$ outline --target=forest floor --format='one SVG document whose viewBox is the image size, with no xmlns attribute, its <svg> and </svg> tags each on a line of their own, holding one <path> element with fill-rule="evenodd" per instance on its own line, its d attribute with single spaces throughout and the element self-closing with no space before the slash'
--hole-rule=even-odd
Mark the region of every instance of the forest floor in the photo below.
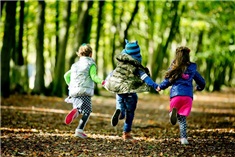
<svg viewBox="0 0 235 157">
<path fill-rule="evenodd" d="M 13 95 L 6 99 L 1 99 L 1 157 L 12 156 L 69 156 L 90 157 L 103 156 L 111 157 L 115 156 L 120 157 L 142 157 L 146 156 L 150 157 L 167 156 L 189 156 L 232 157 L 235 153 L 235 90 L 233 89 L 217 93 L 212 93 L 200 92 L 195 93 L 194 101 L 192 111 L 187 120 L 188 127 L 189 145 L 181 145 L 179 141 L 179 125 L 172 126 L 169 121 L 168 108 L 169 110 L 169 99 L 167 95 L 159 94 L 139 94 L 139 100 L 133 125 L 132 134 L 137 141 L 123 141 L 121 137 L 122 133 L 123 120 L 115 127 L 111 127 L 110 120 L 115 109 L 115 95 L 104 92 L 99 96 L 92 97 L 93 108 L 93 112 L 85 128 L 85 133 L 89 136 L 85 140 L 74 136 L 74 131 L 78 124 L 78 118 L 69 125 L 64 125 L 64 119 L 66 115 L 71 109 L 72 105 L 65 103 L 63 98 L 39 96 L 21 95 Z"/>
</svg>

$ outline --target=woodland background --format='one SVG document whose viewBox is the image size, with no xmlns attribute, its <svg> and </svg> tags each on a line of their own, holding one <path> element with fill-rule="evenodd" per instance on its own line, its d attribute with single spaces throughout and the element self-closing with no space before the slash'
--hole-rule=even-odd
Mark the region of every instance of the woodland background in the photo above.
<svg viewBox="0 0 235 157">
<path fill-rule="evenodd" d="M 235 1 L 120 1 L 75 1 L 60 1 L 56 0 L 40 1 L 1 1 L 1 27 L 0 38 L 2 39 L 0 43 L 1 49 L 1 95 L 7 98 L 10 94 L 17 93 L 25 93 L 49 95 L 62 97 L 67 94 L 67 87 L 64 80 L 63 75 L 77 59 L 75 52 L 82 43 L 90 43 L 93 48 L 93 55 L 98 67 L 99 76 L 104 79 L 110 71 L 116 67 L 115 55 L 121 52 L 124 47 L 124 39 L 133 40 L 138 40 L 143 58 L 143 65 L 148 67 L 151 72 L 151 76 L 158 84 L 163 78 L 164 72 L 172 61 L 176 47 L 182 45 L 188 46 L 191 50 L 190 54 L 192 61 L 198 63 L 198 69 L 206 81 L 206 91 L 219 91 L 223 86 L 234 87 L 235 83 L 234 77 L 235 39 Z M 100 86 L 96 86 L 95 94 L 99 95 Z"/>
<path fill-rule="evenodd" d="M 27 0 L 19 1 L 1 1 L 0 37 L 1 65 L 1 156 L 77 156 L 81 157 L 88 156 L 125 156 L 129 157 L 146 156 L 150 157 L 167 156 L 194 156 L 233 157 L 235 153 L 235 81 L 234 76 L 235 70 L 235 19 L 235 1 L 134 1 L 130 0 L 106 1 L 69 1 L 49 0 L 45 1 Z M 64 119 L 67 113 L 71 110 L 72 106 L 64 102 L 68 90 L 64 80 L 63 75 L 77 59 L 75 53 L 82 43 L 90 43 L 93 48 L 93 56 L 98 66 L 99 77 L 105 78 L 110 71 L 116 67 L 115 55 L 121 52 L 124 47 L 124 39 L 133 40 L 138 40 L 143 58 L 143 65 L 150 69 L 152 78 L 158 83 L 163 79 L 165 71 L 173 59 L 176 47 L 182 45 L 188 46 L 191 50 L 191 61 L 198 63 L 198 69 L 206 81 L 206 89 L 201 92 L 195 92 L 192 112 L 187 119 L 189 140 L 190 144 L 186 146 L 179 144 L 179 125 L 172 126 L 169 122 L 169 89 L 158 93 L 140 93 L 133 126 L 132 133 L 137 142 L 124 142 L 121 137 L 123 121 L 120 121 L 117 127 L 111 127 L 110 120 L 115 109 L 115 94 L 108 92 L 100 86 L 96 86 L 96 93 L 92 100 L 93 111 L 84 131 L 90 137 L 85 140 L 72 136 L 78 123 L 77 119 L 70 125 L 64 125 Z"/>
</svg>

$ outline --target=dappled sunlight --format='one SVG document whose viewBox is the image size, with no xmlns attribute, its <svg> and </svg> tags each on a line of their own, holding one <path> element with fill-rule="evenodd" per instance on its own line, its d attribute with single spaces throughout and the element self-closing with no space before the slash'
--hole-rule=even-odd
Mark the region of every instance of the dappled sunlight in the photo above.
<svg viewBox="0 0 235 157">
<path fill-rule="evenodd" d="M 22 113 L 37 114 L 42 113 L 40 114 L 53 113 L 57 113 L 68 114 L 68 113 L 70 110 L 53 109 L 43 108 L 33 107 L 35 106 L 29 107 L 25 107 L 9 106 L 1 106 L 1 109 L 7 109 L 21 111 Z M 107 114 L 95 113 L 91 113 L 91 116 L 102 117 L 106 118 L 110 118 L 112 115 Z"/>
<path fill-rule="evenodd" d="M 211 129 L 198 129 L 190 131 L 192 132 L 212 132 L 227 133 L 234 133 L 235 135 L 235 129 L 233 128 L 218 128 L 214 129 L 215 128 Z"/>
<path fill-rule="evenodd" d="M 44 112 L 59 113 L 68 113 L 68 111 L 59 109 L 53 109 L 43 108 L 33 107 L 35 106 L 29 107 L 25 107 L 9 106 L 1 106 L 1 109 L 5 109 L 18 110 L 24 111 L 26 114 L 28 110 L 28 113 L 31 113 L 36 111 L 37 112 Z"/>
<path fill-rule="evenodd" d="M 234 114 L 235 112 L 235 110 L 231 108 L 227 108 L 226 110 L 226 108 L 224 109 L 218 108 L 220 109 L 216 108 L 209 108 L 211 109 L 200 107 L 202 108 L 194 107 L 192 108 L 192 112 L 203 113 L 207 114 L 205 113 L 210 113 L 225 114 Z"/>
<path fill-rule="evenodd" d="M 132 134 L 137 143 L 128 142 L 124 142 L 122 138 L 122 131 L 124 120 L 120 120 L 116 127 L 112 127 L 110 123 L 111 118 L 115 109 L 115 98 L 112 96 L 94 96 L 92 100 L 93 107 L 93 111 L 84 131 L 90 137 L 85 140 L 74 136 L 74 132 L 79 122 L 80 116 L 69 125 L 64 124 L 64 119 L 67 113 L 72 109 L 72 105 L 64 102 L 64 99 L 60 98 L 33 96 L 26 96 L 14 95 L 7 99 L 3 99 L 1 106 L 1 130 L 2 152 L 16 156 L 22 155 L 43 156 L 61 156 L 65 155 L 70 156 L 77 156 L 82 155 L 87 156 L 91 155 L 98 156 L 134 156 L 139 153 L 142 156 L 163 156 L 173 150 L 172 156 L 188 152 L 187 156 L 191 156 L 191 152 L 199 156 L 205 154 L 221 156 L 220 150 L 223 150 L 224 154 L 234 154 L 234 138 L 235 132 L 234 127 L 235 123 L 235 103 L 229 100 L 232 96 L 220 96 L 222 100 L 214 99 L 217 95 L 212 94 L 204 95 L 198 95 L 196 99 L 193 103 L 192 113 L 188 118 L 188 133 L 190 145 L 186 146 L 180 145 L 179 138 L 179 125 L 172 126 L 169 121 L 169 97 L 162 95 L 140 94 L 137 108 L 135 114 L 135 118 L 133 122 Z"/>
<path fill-rule="evenodd" d="M 204 94 L 195 94 L 194 96 L 194 100 L 200 102 L 198 101 L 209 102 L 224 103 L 235 103 L 235 94 L 217 94 L 211 93 L 208 93 Z M 221 105 L 223 105 L 222 103 Z"/>
<path fill-rule="evenodd" d="M 16 135 L 16 138 L 24 139 L 25 138 L 29 138 L 29 136 L 40 136 L 44 137 L 53 136 L 63 137 L 76 138 L 79 140 L 83 140 L 81 138 L 77 137 L 75 137 L 73 132 L 69 131 L 60 131 L 57 129 L 54 130 L 54 132 L 44 132 L 43 130 L 33 129 L 15 128 L 4 128 L 4 127 L 0 130 L 5 133 L 1 135 L 1 138 L 9 138 L 9 135 L 5 134 L 8 133 L 13 133 L 17 134 L 18 132 L 18 135 Z M 121 136 L 115 135 L 96 134 L 92 133 L 86 133 L 89 139 L 90 138 L 98 139 L 115 140 L 123 140 Z M 166 140 L 174 140 L 174 138 L 161 139 L 157 139 L 153 137 L 152 138 L 148 137 L 134 136 L 134 139 L 140 141 L 149 141 L 162 142 Z M 20 135 L 22 134 L 26 134 L 24 136 Z"/>
</svg>

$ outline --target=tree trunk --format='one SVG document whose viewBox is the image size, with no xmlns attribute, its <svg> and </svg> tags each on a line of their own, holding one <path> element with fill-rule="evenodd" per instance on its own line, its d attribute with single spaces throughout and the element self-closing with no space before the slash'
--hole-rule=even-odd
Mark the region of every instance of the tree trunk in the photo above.
<svg viewBox="0 0 235 157">
<path fill-rule="evenodd" d="M 70 56 L 69 65 L 70 68 L 77 56 L 75 52 L 78 50 L 79 46 L 83 43 L 89 43 L 90 39 L 90 35 L 92 23 L 92 17 L 93 16 L 89 15 L 89 9 L 92 8 L 93 2 L 94 1 L 79 1 L 80 4 L 77 11 L 78 18 L 77 20 L 77 24 L 76 41 L 78 41 L 74 43 L 78 43 L 74 46 L 74 51 L 75 51 L 71 57 Z"/>
<path fill-rule="evenodd" d="M 95 55 L 95 61 L 97 65 L 98 68 L 98 56 L 99 46 L 100 34 L 103 23 L 102 22 L 102 17 L 103 7 L 105 3 L 104 1 L 99 1 L 99 7 L 98 16 L 97 31 L 96 39 L 95 52 L 96 52 Z M 94 94 L 99 95 L 99 91 L 96 83 L 95 86 Z M 103 60 L 104 62 L 104 59 Z"/>
<path fill-rule="evenodd" d="M 14 57 L 12 57 L 15 64 L 16 65 L 24 65 L 24 60 L 22 51 L 23 49 L 23 38 L 24 22 L 24 9 L 25 1 L 20 1 L 20 18 L 19 22 L 20 24 L 19 30 L 18 41 L 16 45 L 16 51 L 13 52 L 15 53 L 11 55 Z"/>
<path fill-rule="evenodd" d="M 138 12 L 139 6 L 138 7 L 139 1 L 136 1 L 134 10 L 131 17 L 130 21 L 128 23 L 126 28 L 124 32 L 123 47 L 125 47 L 125 39 L 128 39 L 128 31 L 135 17 L 135 16 Z"/>
<path fill-rule="evenodd" d="M 116 40 L 119 43 L 121 43 L 121 47 L 123 48 L 123 40 L 122 33 L 123 33 L 121 29 L 121 24 L 123 23 L 122 18 L 124 13 L 124 9 L 125 8 L 121 7 L 121 12 L 119 16 L 119 20 L 116 19 L 117 15 L 116 16 L 116 11 L 118 7 L 118 5 L 117 1 L 113 0 L 113 24 L 115 28 L 115 31 L 113 37 L 112 51 L 111 58 L 112 64 L 112 68 L 113 70 L 116 66 L 115 58 L 116 48 L 117 50 L 116 44 Z"/>
<path fill-rule="evenodd" d="M 44 78 L 45 69 L 44 62 L 44 58 L 43 54 L 44 50 L 44 33 L 45 15 L 45 8 L 46 6 L 45 1 L 38 1 L 39 5 L 38 5 L 37 30 L 36 47 L 36 73 L 34 85 L 33 94 L 43 94 L 45 89 Z"/>
<path fill-rule="evenodd" d="M 72 1 L 67 1 L 67 7 L 65 11 L 64 9 L 64 25 L 61 30 L 60 35 L 60 42 L 59 47 L 60 45 L 59 51 L 57 65 L 55 72 L 54 78 L 53 89 L 53 95 L 57 96 L 62 97 L 64 93 L 64 85 L 65 87 L 64 76 L 63 78 L 65 71 L 65 57 L 67 44 L 68 38 L 68 34 L 70 26 L 71 20 L 70 22 L 71 10 L 71 5 Z"/>
<path fill-rule="evenodd" d="M 57 63 L 59 51 L 59 2 L 60 4 L 59 0 L 56 0 L 56 15 L 55 22 L 56 36 L 56 40 L 55 38 L 56 42 L 55 40 L 56 44 L 55 47 L 56 51 L 55 62 L 55 68 L 56 66 L 57 68 Z M 53 69 L 55 70 L 56 68 Z"/>
<path fill-rule="evenodd" d="M 0 2 L 1 7 L 0 14 L 1 15 L 2 15 L 2 11 L 6 1 L 2 1 L 2 0 Z M 1 16 L 1 17 L 2 17 L 3 16 Z"/>
<path fill-rule="evenodd" d="M 1 95 L 4 97 L 9 97 L 10 95 L 10 58 L 13 46 L 15 41 L 14 42 L 15 36 L 15 27 L 16 23 L 15 19 L 16 13 L 16 1 L 7 1 L 6 4 L 6 16 L 4 29 L 3 44 L 1 52 L 1 91 Z"/>
<path fill-rule="evenodd" d="M 18 42 L 16 42 L 16 48 L 13 54 L 12 55 L 13 60 L 15 64 L 13 66 L 11 70 L 12 70 L 11 81 L 11 89 L 14 92 L 18 93 L 23 94 L 27 93 L 29 85 L 28 83 L 29 77 L 28 79 L 28 74 L 27 65 L 24 64 L 24 59 L 22 51 L 23 49 L 23 43 L 24 25 L 24 19 L 25 15 L 24 13 L 25 1 L 23 0 L 24 1 L 20 1 L 20 10 L 19 25 L 19 29 Z"/>
<path fill-rule="evenodd" d="M 148 47 L 147 49 L 150 55 L 148 56 L 152 56 L 152 55 L 154 52 L 155 46 L 156 48 L 155 44 L 156 45 L 154 41 L 155 25 L 155 17 L 151 15 L 155 15 L 156 13 L 156 8 L 155 1 L 147 1 L 146 4 L 147 2 L 146 6 L 148 10 L 149 24 L 148 23 L 149 27 L 148 32 L 149 36 L 147 43 L 148 43 Z M 150 64 L 152 61 L 152 57 L 148 57 L 147 65 L 150 66 Z"/>
<path fill-rule="evenodd" d="M 199 34 L 197 45 L 197 47 L 195 53 L 197 53 L 202 52 L 203 40 L 204 31 L 202 29 Z"/>
<path fill-rule="evenodd" d="M 157 50 L 154 52 L 152 60 L 154 61 L 151 63 L 152 77 L 153 80 L 156 80 L 158 74 L 163 64 L 163 60 L 167 55 L 167 49 L 169 44 L 173 39 L 177 31 L 179 26 L 180 18 L 178 15 L 178 7 L 179 1 L 173 1 L 172 4 L 172 6 L 170 10 L 172 12 L 172 16 L 169 17 L 171 21 L 170 31 L 165 43 L 163 41 L 162 43 L 158 45 Z M 163 37 L 163 35 L 164 31 L 162 34 L 162 39 Z M 163 38 L 162 40 L 164 40 Z"/>
</svg>

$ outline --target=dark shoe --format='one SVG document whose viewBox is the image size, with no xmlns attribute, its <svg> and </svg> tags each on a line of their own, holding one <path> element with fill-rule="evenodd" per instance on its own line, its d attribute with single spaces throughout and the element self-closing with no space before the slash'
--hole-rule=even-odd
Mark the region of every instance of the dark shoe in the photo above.
<svg viewBox="0 0 235 157">
<path fill-rule="evenodd" d="M 170 113 L 170 121 L 172 125 L 175 125 L 177 122 L 177 109 L 175 108 L 174 107 Z"/>
<path fill-rule="evenodd" d="M 79 109 L 75 108 L 71 110 L 68 114 L 65 119 L 65 124 L 67 124 L 67 125 L 71 123 L 78 115 L 78 110 Z"/>
<path fill-rule="evenodd" d="M 120 109 L 116 109 L 115 113 L 113 115 L 111 120 L 111 124 L 112 126 L 116 126 L 118 123 L 121 111 Z"/>
</svg>

